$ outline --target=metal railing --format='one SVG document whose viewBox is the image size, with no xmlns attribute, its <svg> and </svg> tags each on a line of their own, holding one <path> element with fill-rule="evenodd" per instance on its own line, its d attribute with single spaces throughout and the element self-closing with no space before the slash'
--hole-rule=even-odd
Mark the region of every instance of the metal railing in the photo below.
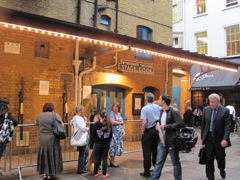
<svg viewBox="0 0 240 180">
<path fill-rule="evenodd" d="M 0 170 L 4 171 L 10 171 L 14 169 L 18 169 L 18 174 L 20 180 L 21 178 L 21 169 L 24 168 L 33 167 L 37 165 L 37 156 L 39 145 L 39 131 L 38 127 L 34 124 L 19 124 L 15 129 L 15 136 L 14 141 L 8 144 L 5 153 L 0 162 Z M 141 151 L 141 120 L 128 120 L 126 124 L 124 124 L 125 134 L 123 138 L 124 144 L 124 153 L 132 153 L 137 151 Z M 63 163 L 77 161 L 78 159 L 78 152 L 75 148 L 70 145 L 71 131 L 71 127 L 68 123 L 64 123 L 66 128 L 68 132 L 68 137 L 61 141 L 62 153 L 63 159 Z M 88 122 L 87 125 L 90 126 L 93 124 Z"/>
</svg>

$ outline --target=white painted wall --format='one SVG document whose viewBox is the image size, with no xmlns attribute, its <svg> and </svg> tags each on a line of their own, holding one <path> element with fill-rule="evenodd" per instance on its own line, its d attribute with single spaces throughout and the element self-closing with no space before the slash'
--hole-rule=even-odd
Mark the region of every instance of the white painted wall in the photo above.
<svg viewBox="0 0 240 180">
<path fill-rule="evenodd" d="M 225 30 L 224 28 L 228 26 L 240 24 L 240 6 L 240 2 L 238 2 L 239 5 L 232 7 L 226 8 L 226 0 L 206 0 L 206 14 L 198 16 L 196 10 L 196 0 L 183 0 L 183 9 L 184 11 L 182 20 L 178 22 L 173 23 L 173 36 L 177 36 L 175 32 L 183 32 L 183 49 L 188 50 L 192 52 L 196 52 L 196 39 L 195 34 L 201 32 L 207 31 L 208 37 L 208 55 L 210 56 L 224 58 L 222 57 L 226 57 L 226 43 Z M 173 0 L 173 4 L 177 2 L 182 0 Z"/>
</svg>

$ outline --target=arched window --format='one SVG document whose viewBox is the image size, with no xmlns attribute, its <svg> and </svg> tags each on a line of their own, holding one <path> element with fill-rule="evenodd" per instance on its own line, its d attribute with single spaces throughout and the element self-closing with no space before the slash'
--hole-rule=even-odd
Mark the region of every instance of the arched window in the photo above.
<svg viewBox="0 0 240 180">
<path fill-rule="evenodd" d="M 143 26 L 139 26 L 141 25 L 137 26 L 137 37 L 138 39 L 147 40 L 152 40 L 152 30 L 150 28 Z"/>
<path fill-rule="evenodd" d="M 101 15 L 100 28 L 100 29 L 108 31 L 110 31 L 111 19 L 109 16 L 105 15 Z"/>
</svg>

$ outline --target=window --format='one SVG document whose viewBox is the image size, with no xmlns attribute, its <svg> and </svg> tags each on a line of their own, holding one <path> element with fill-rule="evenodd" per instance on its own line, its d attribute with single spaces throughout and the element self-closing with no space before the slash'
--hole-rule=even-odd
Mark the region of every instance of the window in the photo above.
<svg viewBox="0 0 240 180">
<path fill-rule="evenodd" d="M 178 48 L 183 48 L 183 35 L 181 34 L 174 34 L 172 45 L 173 47 Z"/>
<path fill-rule="evenodd" d="M 231 26 L 226 28 L 226 42 L 227 56 L 240 55 L 240 25 L 234 25 L 236 26 Z"/>
<path fill-rule="evenodd" d="M 110 31 L 110 24 L 111 18 L 109 16 L 103 15 L 101 17 L 100 25 L 100 29 L 108 31 Z"/>
<path fill-rule="evenodd" d="M 226 7 L 233 6 L 238 4 L 238 0 L 226 0 Z"/>
<path fill-rule="evenodd" d="M 197 0 L 197 14 L 200 15 L 198 14 L 202 14 L 206 13 L 206 1 L 204 0 Z"/>
<path fill-rule="evenodd" d="M 178 10 L 177 5 L 173 5 L 173 22 L 178 21 Z"/>
<path fill-rule="evenodd" d="M 207 32 L 204 32 L 196 34 L 197 50 L 197 51 L 199 54 L 203 54 L 207 55 L 208 53 L 208 43 Z"/>
<path fill-rule="evenodd" d="M 174 22 L 178 21 L 182 19 L 182 11 L 183 13 L 182 5 L 182 1 L 178 2 L 178 3 L 173 5 L 172 14 L 173 12 L 173 22 Z"/>
<path fill-rule="evenodd" d="M 178 46 L 178 38 L 173 38 L 173 46 Z"/>
<path fill-rule="evenodd" d="M 143 26 L 137 26 L 137 39 L 148 40 L 152 40 L 152 30 L 150 28 Z M 152 59 L 152 56 L 148 54 L 137 52 L 136 55 L 137 58 L 141 59 L 145 59 L 147 60 Z"/>
<path fill-rule="evenodd" d="M 138 39 L 147 40 L 151 40 L 152 38 L 152 30 L 150 28 L 143 26 L 137 26 L 137 37 Z"/>
</svg>

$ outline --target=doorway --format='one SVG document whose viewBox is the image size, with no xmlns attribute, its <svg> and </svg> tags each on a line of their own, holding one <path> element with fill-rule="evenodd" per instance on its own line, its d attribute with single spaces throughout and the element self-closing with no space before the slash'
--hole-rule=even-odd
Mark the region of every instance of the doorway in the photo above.
<svg viewBox="0 0 240 180">
<path fill-rule="evenodd" d="M 107 109 L 105 110 L 109 113 L 112 109 L 111 108 L 113 103 L 115 102 L 119 102 L 120 104 L 121 109 L 120 110 L 121 115 L 124 119 L 125 115 L 125 89 L 118 87 L 106 85 L 95 85 L 97 86 L 93 86 L 91 96 L 91 115 L 95 115 L 96 114 L 102 109 Z"/>
</svg>

